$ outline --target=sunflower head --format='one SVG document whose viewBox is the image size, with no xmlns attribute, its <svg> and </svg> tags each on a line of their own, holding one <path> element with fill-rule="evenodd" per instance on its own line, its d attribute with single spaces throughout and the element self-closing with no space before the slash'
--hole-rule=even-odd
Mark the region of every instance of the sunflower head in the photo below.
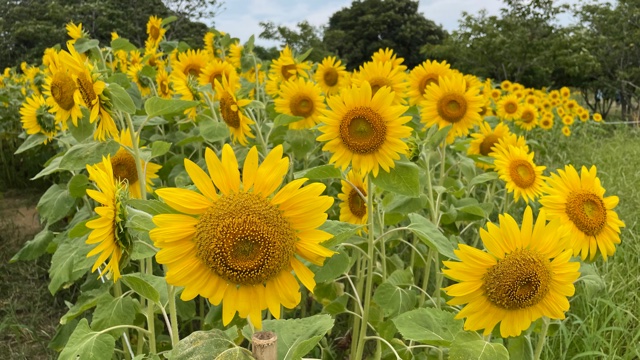
<svg viewBox="0 0 640 360">
<path fill-rule="evenodd" d="M 546 166 L 536 166 L 533 161 L 534 153 L 528 153 L 520 147 L 509 145 L 505 148 L 499 144 L 495 152 L 490 154 L 495 159 L 494 163 L 495 169 L 498 173 L 501 179 L 505 181 L 507 190 L 514 193 L 514 198 L 517 202 L 522 197 L 526 202 L 533 201 L 542 194 L 545 176 L 541 175 Z"/>
<path fill-rule="evenodd" d="M 316 82 L 327 96 L 336 94 L 338 92 L 347 85 L 348 78 L 348 74 L 341 62 L 334 57 L 329 56 L 329 57 L 324 58 L 317 68 L 314 77 Z"/>
<path fill-rule="evenodd" d="M 477 155 L 488 156 L 495 151 L 496 144 L 497 146 L 500 140 L 510 135 L 511 135 L 508 127 L 503 123 L 498 123 L 493 130 L 487 121 L 480 124 L 480 132 L 471 134 L 473 139 L 471 142 L 467 152 L 470 155 Z M 481 162 L 476 162 L 477 166 L 484 169 L 489 169 L 494 167 L 492 165 Z"/>
<path fill-rule="evenodd" d="M 340 205 L 340 221 L 358 225 L 365 225 L 367 222 L 367 200 L 368 184 L 365 177 L 358 170 L 351 170 L 347 175 L 345 180 L 341 181 L 342 188 L 338 198 L 343 201 Z"/>
<path fill-rule="evenodd" d="M 46 136 L 44 143 L 48 143 L 57 133 L 59 126 L 56 122 L 54 115 L 50 113 L 50 109 L 42 95 L 38 95 L 34 94 L 25 100 L 20 110 L 22 125 L 28 135 L 41 133 Z"/>
<path fill-rule="evenodd" d="M 251 101 L 247 99 L 242 99 L 238 100 L 236 96 L 237 86 L 237 76 L 234 72 L 229 74 L 229 78 L 223 77 L 221 82 L 215 79 L 215 86 L 216 96 L 219 97 L 219 106 L 222 119 L 226 123 L 230 130 L 233 142 L 238 142 L 242 145 L 247 145 L 247 138 L 254 138 L 249 125 L 255 123 L 245 115 L 243 108 L 248 105 Z"/>
<path fill-rule="evenodd" d="M 151 47 L 156 47 L 162 39 L 165 33 L 166 33 L 166 29 L 162 27 L 162 20 L 164 19 L 154 16 L 150 16 L 149 20 L 147 24 L 147 28 L 148 40 L 154 45 Z"/>
<path fill-rule="evenodd" d="M 593 116 L 593 120 L 596 122 L 601 122 L 603 119 L 601 114 L 599 113 L 594 113 Z"/>
<path fill-rule="evenodd" d="M 360 86 L 365 81 L 369 83 L 374 95 L 381 88 L 386 86 L 391 88 L 395 95 L 393 104 L 405 104 L 406 80 L 406 73 L 402 71 L 398 67 L 394 68 L 392 62 L 386 62 L 370 61 L 361 65 L 358 72 L 352 78 L 353 84 Z"/>
<path fill-rule="evenodd" d="M 522 113 L 523 108 L 518 99 L 516 95 L 512 94 L 504 96 L 499 101 L 497 105 L 497 114 L 501 119 L 506 120 L 514 120 L 520 118 Z"/>
<path fill-rule="evenodd" d="M 288 124 L 290 129 L 306 129 L 314 127 L 318 123 L 321 112 L 324 108 L 324 96 L 321 95 L 322 90 L 318 85 L 303 78 L 298 79 L 286 82 L 282 84 L 279 97 L 275 99 L 275 110 L 279 113 L 302 117 L 302 119 L 298 121 Z"/>
</svg>

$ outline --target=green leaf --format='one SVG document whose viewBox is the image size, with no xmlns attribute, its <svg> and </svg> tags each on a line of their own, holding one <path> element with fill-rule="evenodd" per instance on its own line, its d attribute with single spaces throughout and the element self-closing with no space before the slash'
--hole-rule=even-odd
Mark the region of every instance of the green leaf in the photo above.
<svg viewBox="0 0 640 360">
<path fill-rule="evenodd" d="M 153 158 L 161 156 L 165 154 L 169 151 L 171 147 L 171 143 L 166 142 L 162 141 L 156 141 L 151 144 L 151 158 Z"/>
<path fill-rule="evenodd" d="M 93 230 L 86 227 L 86 223 L 91 220 L 87 220 L 78 223 L 70 230 L 68 234 L 69 238 L 76 238 L 84 236 L 90 233 Z"/>
<path fill-rule="evenodd" d="M 158 250 L 153 247 L 153 243 L 150 238 L 148 229 L 144 231 L 140 231 L 130 228 L 129 227 L 129 232 L 134 240 L 132 249 L 130 255 L 131 260 L 139 260 L 149 258 L 155 255 Z"/>
<path fill-rule="evenodd" d="M 94 124 L 90 122 L 90 113 L 86 108 L 82 108 L 82 112 L 83 116 L 77 120 L 77 126 L 73 125 L 71 120 L 68 121 L 69 128 L 72 135 L 75 140 L 80 143 L 89 138 L 93 135 L 95 127 Z"/>
<path fill-rule="evenodd" d="M 175 16 L 169 16 L 163 19 L 162 18 L 161 26 L 164 27 L 164 26 L 169 24 L 177 20 L 178 18 Z"/>
<path fill-rule="evenodd" d="M 263 321 L 263 331 L 274 331 L 277 335 L 278 359 L 288 360 L 293 359 L 300 359 L 311 351 L 325 335 L 333 327 L 334 321 L 329 315 L 324 314 L 307 317 L 300 319 L 276 320 L 269 320 Z M 248 325 L 243 328 L 243 334 L 247 339 L 251 339 L 251 329 Z"/>
<path fill-rule="evenodd" d="M 31 240 L 26 242 L 24 246 L 11 258 L 9 262 L 12 263 L 21 260 L 33 260 L 39 257 L 46 252 L 48 246 L 54 238 L 54 234 L 46 228 L 40 232 Z"/>
<path fill-rule="evenodd" d="M 182 113 L 186 110 L 194 107 L 198 105 L 198 101 L 192 101 L 173 99 L 164 99 L 156 96 L 150 98 L 144 103 L 144 107 L 148 117 L 158 116 L 161 115 L 178 114 Z"/>
<path fill-rule="evenodd" d="M 152 285 L 142 278 L 141 279 L 140 274 L 124 274 L 122 278 L 123 283 L 140 295 L 150 300 L 155 303 L 158 303 L 160 299 L 159 293 Z"/>
<path fill-rule="evenodd" d="M 60 163 L 60 169 L 67 170 L 78 170 L 85 169 L 87 165 L 92 165 L 101 162 L 103 156 L 111 155 L 112 157 L 120 148 L 120 144 L 112 140 L 108 142 L 93 142 L 74 145 L 63 157 Z"/>
<path fill-rule="evenodd" d="M 111 285 L 107 283 L 99 288 L 87 291 L 83 291 L 79 296 L 76 302 L 59 321 L 63 325 L 76 318 L 86 311 L 96 306 L 101 297 L 106 296 L 110 297 L 108 291 Z"/>
<path fill-rule="evenodd" d="M 309 48 L 306 52 L 296 57 L 296 62 L 299 63 L 303 61 L 310 55 L 313 50 L 313 48 Z"/>
<path fill-rule="evenodd" d="M 206 141 L 210 142 L 214 142 L 226 140 L 230 137 L 230 133 L 228 127 L 225 123 L 221 122 L 216 122 L 210 119 L 202 119 L 198 123 L 200 134 Z"/>
<path fill-rule="evenodd" d="M 78 321 L 77 319 L 74 319 L 69 322 L 65 324 L 58 327 L 51 341 L 49 342 L 48 347 L 53 350 L 60 352 L 63 350 L 75 328 L 77 327 Z"/>
<path fill-rule="evenodd" d="M 426 142 L 434 148 L 438 146 L 445 139 L 452 127 L 452 125 L 448 125 L 441 129 L 437 129 L 434 125 L 429 130 L 429 132 L 427 138 L 429 140 Z"/>
<path fill-rule="evenodd" d="M 78 39 L 77 39 L 74 45 L 75 48 L 78 53 L 83 53 L 93 48 L 98 48 L 99 46 L 99 41 L 95 39 L 91 39 L 82 38 Z"/>
<path fill-rule="evenodd" d="M 123 296 L 116 298 L 109 296 L 103 296 L 98 301 L 92 319 L 91 328 L 98 330 L 103 330 L 118 325 L 132 325 L 137 311 L 137 307 L 131 297 L 127 296 Z M 122 333 L 122 329 L 111 330 L 110 333 L 116 337 Z"/>
<path fill-rule="evenodd" d="M 48 224 L 52 224 L 64 218 L 71 209 L 75 203 L 75 199 L 70 195 L 68 190 L 61 185 L 57 184 L 53 184 L 43 195 L 37 205 L 37 209 L 41 217 L 46 220 Z"/>
<path fill-rule="evenodd" d="M 150 200 L 132 199 L 127 202 L 127 205 L 135 209 L 143 211 L 151 215 L 166 214 L 173 214 L 178 213 L 177 211 L 168 205 L 160 201 L 156 200 Z"/>
<path fill-rule="evenodd" d="M 333 280 L 344 273 L 347 272 L 351 265 L 351 262 L 349 256 L 342 252 L 338 252 L 340 253 L 334 254 L 331 258 L 327 259 L 321 268 L 316 272 L 315 277 L 315 282 L 320 283 Z"/>
<path fill-rule="evenodd" d="M 334 236 L 334 237 L 321 244 L 324 246 L 329 248 L 343 242 L 348 239 L 352 236 L 356 234 L 361 227 L 357 225 L 344 222 L 337 221 L 331 220 L 327 220 L 319 229 L 327 232 Z"/>
<path fill-rule="evenodd" d="M 70 195 L 75 198 L 80 198 L 84 196 L 89 185 L 89 180 L 87 176 L 83 174 L 77 174 L 71 178 L 68 184 L 68 190 Z"/>
<path fill-rule="evenodd" d="M 129 42 L 128 39 L 124 38 L 119 38 L 112 40 L 110 45 L 114 53 L 115 52 L 119 50 L 122 50 L 128 53 L 128 52 L 132 51 L 137 50 L 137 47 Z"/>
<path fill-rule="evenodd" d="M 412 197 L 418 197 L 420 194 L 420 182 L 419 169 L 417 165 L 411 162 L 403 161 L 398 161 L 392 169 L 388 172 L 381 170 L 378 174 L 378 176 L 373 178 L 372 180 L 375 185 L 385 190 L 395 193 Z"/>
<path fill-rule="evenodd" d="M 294 173 L 294 179 L 303 178 L 307 178 L 313 180 L 317 180 L 337 178 L 341 178 L 342 174 L 340 170 L 333 165 L 323 165 L 311 168 L 302 170 Z"/>
<path fill-rule="evenodd" d="M 454 248 L 452 244 L 440 231 L 437 226 L 430 221 L 420 215 L 412 213 L 409 216 L 411 222 L 408 228 L 411 231 L 422 241 L 431 248 L 437 250 L 440 254 L 452 259 L 456 259 L 457 258 L 453 252 Z"/>
<path fill-rule="evenodd" d="M 498 174 L 495 172 L 486 172 L 476 176 L 469 181 L 468 187 L 470 188 L 473 186 L 483 183 L 495 180 L 498 178 Z"/>
<path fill-rule="evenodd" d="M 587 292 L 593 294 L 603 290 L 606 286 L 605 282 L 601 275 L 594 269 L 593 265 L 586 263 L 581 262 L 580 267 L 580 277 L 577 281 L 578 283 L 582 283 L 585 288 L 586 288 Z"/>
<path fill-rule="evenodd" d="M 252 352 L 244 348 L 240 347 L 234 347 L 223 352 L 216 357 L 215 360 L 254 360 L 256 359 L 252 356 Z"/>
<path fill-rule="evenodd" d="M 35 176 L 30 180 L 35 180 L 42 177 L 53 173 L 60 170 L 59 165 L 62 159 L 62 154 L 57 155 L 50 161 L 48 165 Z"/>
<path fill-rule="evenodd" d="M 434 308 L 420 308 L 403 313 L 392 320 L 405 340 L 410 340 L 434 346 L 450 346 L 459 332 L 463 331 L 463 320 L 455 320 L 453 313 Z"/>
<path fill-rule="evenodd" d="M 307 129 L 302 130 L 287 130 L 285 137 L 285 141 L 291 146 L 291 150 L 296 158 L 303 159 L 313 150 L 317 143 L 315 139 L 316 137 L 313 131 Z"/>
<path fill-rule="evenodd" d="M 29 135 L 27 138 L 20 146 L 15 152 L 14 154 L 19 154 L 27 150 L 43 144 L 46 138 L 47 138 L 44 134 L 40 133 L 35 133 L 37 134 Z"/>
<path fill-rule="evenodd" d="M 296 122 L 304 119 L 304 117 L 300 116 L 296 116 L 285 114 L 279 114 L 274 120 L 274 126 L 281 126 Z"/>
<path fill-rule="evenodd" d="M 523 334 L 523 335 L 516 337 L 509 338 L 507 344 L 507 349 L 509 354 L 509 358 L 511 359 L 534 360 L 533 348 L 530 339 L 530 337 Z"/>
<path fill-rule="evenodd" d="M 185 338 L 180 340 L 167 356 L 167 360 L 190 359 L 199 360 L 210 359 L 214 359 L 221 354 L 226 351 L 237 347 L 233 341 L 222 331 L 217 329 L 207 331 L 195 331 Z"/>
<path fill-rule="evenodd" d="M 152 222 L 152 216 L 145 212 L 132 208 L 128 208 L 127 214 L 128 218 L 126 224 L 126 228 L 134 229 L 140 231 L 149 231 L 157 226 Z"/>
<path fill-rule="evenodd" d="M 116 109 L 129 114 L 134 114 L 136 111 L 136 107 L 132 99 L 127 91 L 119 85 L 114 83 L 108 85 L 107 91 L 109 91 L 112 102 L 114 109 Z"/>
<path fill-rule="evenodd" d="M 115 339 L 110 334 L 104 333 L 93 332 L 89 326 L 87 319 L 83 318 L 78 324 L 69 339 L 64 349 L 59 355 L 58 360 L 75 360 L 79 359 L 88 360 L 111 360 L 115 347 Z"/>
<path fill-rule="evenodd" d="M 93 265 L 95 258 L 87 258 L 87 254 L 94 247 L 85 243 L 84 240 L 77 240 L 75 239 L 64 242 L 60 245 L 52 256 L 51 265 L 49 269 L 50 282 L 48 288 L 52 295 L 56 293 L 63 285 L 71 283 L 84 275 L 89 268 Z"/>
<path fill-rule="evenodd" d="M 501 344 L 487 342 L 476 333 L 464 332 L 460 332 L 452 343 L 449 352 L 449 360 L 509 360 L 509 354 L 506 348 Z"/>
<path fill-rule="evenodd" d="M 373 300 L 380 306 L 384 312 L 385 316 L 392 316 L 406 312 L 415 307 L 417 297 L 415 291 L 409 288 L 413 283 L 413 276 L 409 270 L 396 270 L 390 277 L 390 278 L 377 287 L 373 296 Z"/>
</svg>

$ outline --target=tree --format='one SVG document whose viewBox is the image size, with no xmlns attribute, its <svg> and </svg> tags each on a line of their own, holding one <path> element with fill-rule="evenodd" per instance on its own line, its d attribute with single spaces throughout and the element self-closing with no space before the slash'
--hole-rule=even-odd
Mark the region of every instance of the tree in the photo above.
<svg viewBox="0 0 640 360">
<path fill-rule="evenodd" d="M 445 33 L 441 26 L 436 25 L 433 21 L 426 19 L 423 14 L 418 12 L 418 2 L 411 0 L 363 0 L 352 2 L 351 7 L 340 10 L 332 15 L 325 30 L 323 41 L 329 51 L 336 53 L 341 59 L 347 62 L 347 68 L 354 69 L 371 58 L 372 54 L 381 48 L 392 48 L 401 57 L 405 58 L 405 64 L 410 68 L 419 64 L 426 59 L 417 51 L 426 44 L 438 44 L 443 40 Z"/>
<path fill-rule="evenodd" d="M 263 30 L 259 37 L 265 39 L 279 41 L 282 48 L 286 45 L 299 54 L 304 53 L 310 49 L 313 49 L 306 59 L 316 62 L 320 62 L 325 57 L 332 54 L 327 49 L 322 40 L 322 30 L 310 25 L 306 20 L 297 24 L 298 30 L 288 28 L 284 26 L 277 26 L 272 22 L 261 22 L 259 23 Z"/>
</svg>

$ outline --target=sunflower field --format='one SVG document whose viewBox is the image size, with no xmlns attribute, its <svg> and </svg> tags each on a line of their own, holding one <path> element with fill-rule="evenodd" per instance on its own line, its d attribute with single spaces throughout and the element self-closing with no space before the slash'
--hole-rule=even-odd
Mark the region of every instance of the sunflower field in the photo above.
<svg viewBox="0 0 640 360">
<path fill-rule="evenodd" d="M 48 289 L 52 295 L 71 286 L 78 289 L 50 345 L 62 359 L 302 359 L 555 359 L 554 349 L 571 347 L 549 339 L 571 321 L 572 299 L 599 278 L 594 263 L 604 263 L 615 255 L 625 224 L 616 213 L 619 197 L 606 192 L 596 166 L 546 168 L 544 143 L 560 141 L 586 126 L 597 127 L 603 118 L 584 109 L 569 89 L 532 89 L 511 81 L 495 82 L 459 72 L 446 62 L 427 60 L 410 70 L 392 49 L 381 49 L 352 73 L 334 56 L 315 63 L 285 47 L 274 61 L 263 61 L 253 53 L 253 38 L 244 43 L 218 30 L 207 32 L 202 49 L 191 49 L 183 42 L 166 40 L 164 35 L 174 18 L 150 17 L 144 50 L 113 32 L 111 44 L 100 44 L 78 24 L 68 23 L 69 42 L 46 50 L 41 65 L 6 69 L 0 78 L 0 101 L 5 109 L 18 105 L 24 140 L 15 153 L 30 151 L 55 153 L 33 179 L 55 178 L 36 206 L 44 228 L 11 259 L 27 261 L 52 253 Z M 637 354 L 638 349 L 620 347 L 612 359 Z M 264 346 L 277 350 L 270 356 L 260 352 Z M 264 338 L 276 341 L 266 345 L 258 342 Z"/>
</svg>

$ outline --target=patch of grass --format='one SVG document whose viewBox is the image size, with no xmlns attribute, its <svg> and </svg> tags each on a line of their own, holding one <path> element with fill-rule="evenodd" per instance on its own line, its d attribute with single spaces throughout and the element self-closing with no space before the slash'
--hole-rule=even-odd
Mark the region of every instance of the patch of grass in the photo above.
<svg viewBox="0 0 640 360">
<path fill-rule="evenodd" d="M 599 256 L 593 264 L 594 272 L 585 280 L 580 280 L 576 287 L 576 294 L 571 300 L 571 308 L 555 335 L 548 338 L 543 359 L 640 359 L 640 294 L 637 289 L 640 278 L 640 227 L 636 210 L 640 207 L 640 190 L 637 180 L 640 176 L 640 131 L 624 126 L 619 127 L 591 125 L 576 132 L 569 138 L 543 142 L 547 150 L 542 158 L 550 172 L 571 162 L 578 170 L 583 166 L 596 165 L 603 186 L 606 190 L 605 196 L 617 195 L 621 201 L 615 210 L 626 225 L 621 232 L 621 242 L 614 256 L 605 262 Z"/>
</svg>

